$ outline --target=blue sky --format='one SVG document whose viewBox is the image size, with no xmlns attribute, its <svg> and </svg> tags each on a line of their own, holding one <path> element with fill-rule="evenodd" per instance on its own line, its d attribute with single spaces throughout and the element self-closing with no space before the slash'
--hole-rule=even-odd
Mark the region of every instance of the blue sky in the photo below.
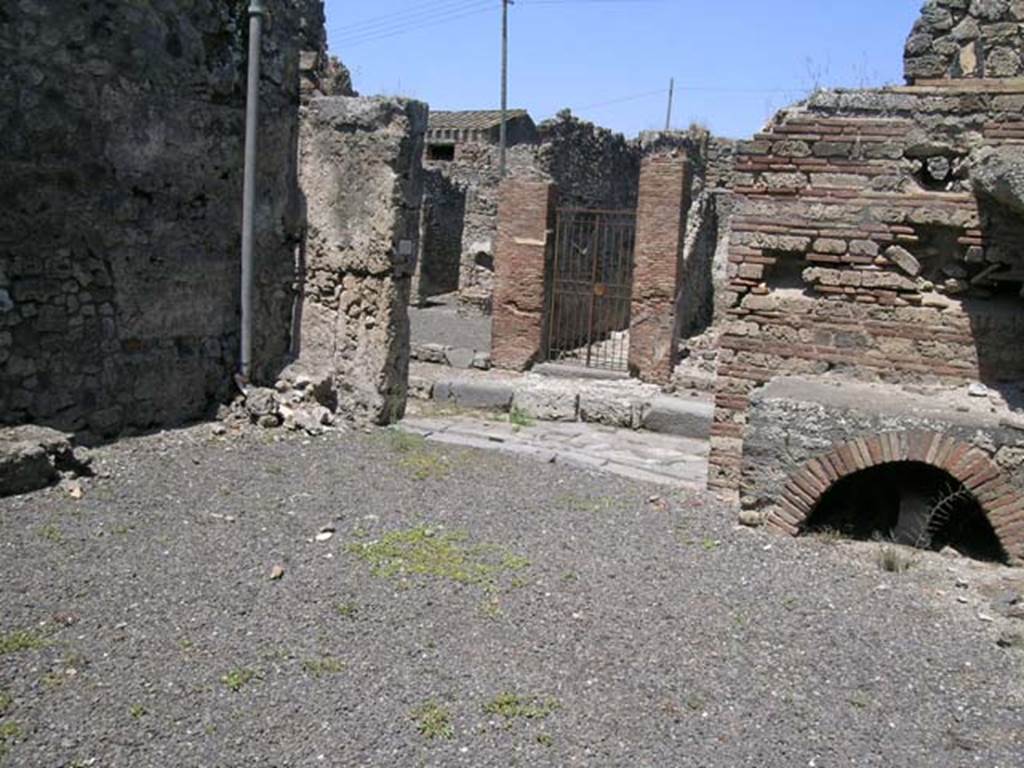
<svg viewBox="0 0 1024 768">
<path fill-rule="evenodd" d="M 664 125 L 669 77 L 677 79 L 673 126 L 683 128 L 697 120 L 722 136 L 743 137 L 757 131 L 776 110 L 806 95 L 815 85 L 858 87 L 902 82 L 902 48 L 923 0 L 519 0 L 510 9 L 510 106 L 527 108 L 538 122 L 567 106 L 582 117 L 630 135 Z M 434 109 L 486 109 L 500 106 L 500 0 L 326 0 L 329 48 L 351 68 L 357 90 L 364 94 L 398 94 L 426 101 Z"/>
</svg>

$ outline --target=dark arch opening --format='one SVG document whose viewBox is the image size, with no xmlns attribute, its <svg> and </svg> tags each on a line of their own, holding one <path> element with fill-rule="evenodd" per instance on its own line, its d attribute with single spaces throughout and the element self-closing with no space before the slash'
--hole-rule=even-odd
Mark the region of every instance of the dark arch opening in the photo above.
<svg viewBox="0 0 1024 768">
<path fill-rule="evenodd" d="M 1007 556 L 979 502 L 963 484 L 941 469 L 920 462 L 898 462 L 868 468 L 837 481 L 821 498 L 806 522 L 805 529 L 810 532 L 834 531 L 852 538 L 864 540 L 889 540 L 900 544 L 938 551 L 948 546 L 964 555 L 981 560 L 1007 562 Z"/>
</svg>

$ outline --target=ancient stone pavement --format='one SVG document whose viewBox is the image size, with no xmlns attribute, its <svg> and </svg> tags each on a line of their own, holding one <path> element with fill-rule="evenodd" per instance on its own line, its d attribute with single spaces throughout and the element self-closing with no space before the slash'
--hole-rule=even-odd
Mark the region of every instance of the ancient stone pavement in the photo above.
<svg viewBox="0 0 1024 768">
<path fill-rule="evenodd" d="M 525 424 L 512 423 L 508 414 L 454 414 L 426 410 L 417 415 L 410 415 L 398 425 L 399 429 L 423 436 L 429 441 L 460 446 L 501 451 L 534 458 L 545 463 L 561 463 L 669 486 L 704 489 L 707 472 L 708 441 L 686 437 L 579 422 L 555 422 L 531 421 Z"/>
</svg>

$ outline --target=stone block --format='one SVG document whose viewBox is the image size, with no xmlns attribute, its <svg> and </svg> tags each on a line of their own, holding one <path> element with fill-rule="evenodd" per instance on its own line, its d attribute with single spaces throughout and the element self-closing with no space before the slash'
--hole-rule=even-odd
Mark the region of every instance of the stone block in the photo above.
<svg viewBox="0 0 1024 768">
<path fill-rule="evenodd" d="M 698 400 L 690 400 L 665 396 L 656 396 L 644 409 L 641 420 L 641 427 L 651 431 L 698 439 L 707 439 L 710 433 L 714 407 L 711 403 Z"/>
<path fill-rule="evenodd" d="M 73 462 L 73 453 L 68 436 L 51 429 L 30 425 L 0 430 L 0 497 L 28 492 L 42 488 L 56 481 L 59 477 L 58 464 Z"/>
<path fill-rule="evenodd" d="M 516 390 L 512 400 L 512 407 L 527 417 L 542 421 L 577 421 L 579 400 L 577 393 L 556 389 L 527 389 Z"/>
<path fill-rule="evenodd" d="M 514 391 L 512 387 L 507 384 L 468 380 L 443 380 L 435 383 L 433 388 L 432 395 L 433 400 L 444 403 L 450 403 L 460 407 L 469 408 L 508 410 L 512 403 Z"/>
</svg>

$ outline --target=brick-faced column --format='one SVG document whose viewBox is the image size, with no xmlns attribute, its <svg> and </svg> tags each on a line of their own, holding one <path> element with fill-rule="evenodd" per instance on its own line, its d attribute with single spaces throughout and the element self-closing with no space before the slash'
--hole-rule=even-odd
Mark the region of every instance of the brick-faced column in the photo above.
<svg viewBox="0 0 1024 768">
<path fill-rule="evenodd" d="M 650 154 L 642 160 L 638 199 L 630 335 L 629 363 L 631 370 L 643 380 L 658 383 L 667 383 L 673 370 L 677 344 L 675 337 L 676 301 L 680 285 L 686 219 L 689 207 L 690 167 L 685 149 L 677 147 Z"/>
<path fill-rule="evenodd" d="M 491 360 L 496 367 L 523 371 L 540 357 L 543 340 L 545 297 L 545 270 L 548 239 L 553 226 L 555 185 L 510 178 L 500 184 L 496 246 L 493 303 Z"/>
</svg>

